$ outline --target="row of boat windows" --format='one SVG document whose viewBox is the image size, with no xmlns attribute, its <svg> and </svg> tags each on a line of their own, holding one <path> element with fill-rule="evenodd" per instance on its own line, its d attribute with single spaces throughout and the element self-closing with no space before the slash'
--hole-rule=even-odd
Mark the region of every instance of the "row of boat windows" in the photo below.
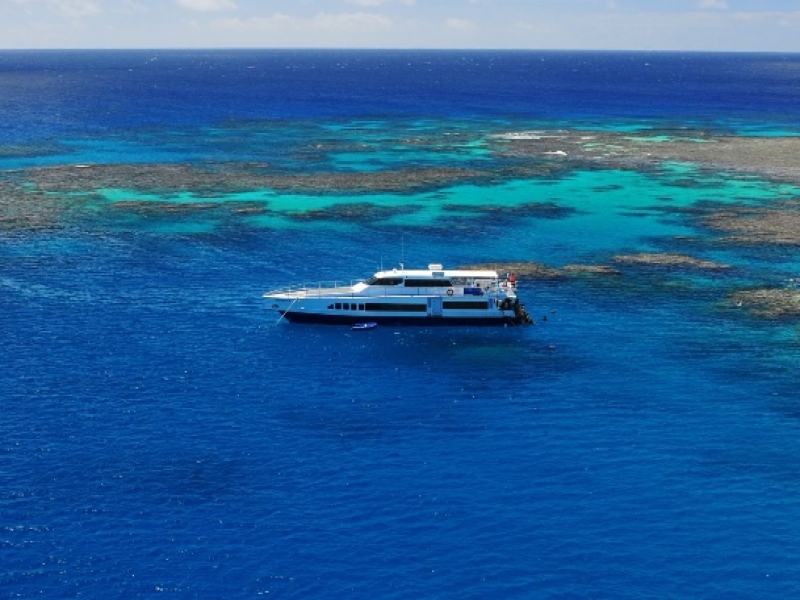
<svg viewBox="0 0 800 600">
<path fill-rule="evenodd" d="M 423 304 L 381 303 L 334 303 L 327 306 L 328 310 L 345 310 L 401 312 L 426 312 L 427 306 Z M 490 308 L 490 303 L 486 301 L 461 301 L 457 302 L 443 302 L 443 309 L 448 310 L 481 310 Z"/>
<path fill-rule="evenodd" d="M 334 303 L 336 304 L 331 304 L 326 307 L 330 310 L 365 310 L 365 304 L 349 303 Z"/>
<path fill-rule="evenodd" d="M 452 281 L 443 279 L 404 279 L 401 277 L 390 277 L 378 278 L 373 276 L 366 280 L 366 284 L 374 286 L 396 286 L 402 284 L 406 287 L 452 287 Z"/>
<path fill-rule="evenodd" d="M 407 304 L 369 303 L 336 303 L 328 305 L 328 310 L 355 310 L 403 312 L 425 312 L 427 309 L 426 305 L 420 304 Z"/>
</svg>

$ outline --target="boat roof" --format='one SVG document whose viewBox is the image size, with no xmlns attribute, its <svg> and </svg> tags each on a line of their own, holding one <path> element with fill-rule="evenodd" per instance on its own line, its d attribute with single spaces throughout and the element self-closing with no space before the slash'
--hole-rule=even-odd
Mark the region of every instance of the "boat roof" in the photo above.
<svg viewBox="0 0 800 600">
<path fill-rule="evenodd" d="M 498 277 L 497 271 L 492 270 L 470 269 L 445 269 L 438 265 L 429 265 L 429 269 L 412 269 L 398 268 L 386 271 L 379 271 L 374 274 L 377 278 L 388 277 L 397 277 L 399 276 L 409 278 L 417 277 L 432 278 L 452 278 L 456 277 L 475 278 L 488 278 L 493 279 Z"/>
</svg>

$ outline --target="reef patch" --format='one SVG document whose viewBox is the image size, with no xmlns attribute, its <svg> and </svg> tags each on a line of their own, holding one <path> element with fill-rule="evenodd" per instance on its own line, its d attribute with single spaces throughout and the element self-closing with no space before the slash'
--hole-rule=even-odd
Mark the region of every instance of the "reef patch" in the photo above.
<svg viewBox="0 0 800 600">
<path fill-rule="evenodd" d="M 299 212 L 288 213 L 289 218 L 296 221 L 334 221 L 367 222 L 382 221 L 396 216 L 410 214 L 419 210 L 419 207 L 411 205 L 399 206 L 381 206 L 371 203 L 343 203 L 321 209 L 315 209 Z"/>
<path fill-rule="evenodd" d="M 800 184 L 800 165 L 796 158 L 800 153 L 800 137 L 759 137 L 711 134 L 703 131 L 671 130 L 643 132 L 640 136 L 602 131 L 542 130 L 533 132 L 501 133 L 490 136 L 492 150 L 499 156 L 520 159 L 524 157 L 541 160 L 551 160 L 556 153 L 574 163 L 593 164 L 597 167 L 643 170 L 659 169 L 664 163 L 692 163 L 705 170 L 753 175 L 768 179 Z M 672 182 L 677 187 L 696 187 L 702 184 L 690 177 Z"/>
<path fill-rule="evenodd" d="M 530 202 L 518 205 L 498 205 L 488 204 L 482 205 L 446 204 L 442 206 L 442 210 L 454 212 L 470 212 L 488 216 L 513 217 L 517 218 L 526 217 L 542 219 L 559 219 L 566 218 L 574 214 L 578 211 L 571 207 L 564 207 L 552 202 Z"/>
<path fill-rule="evenodd" d="M 690 256 L 682 254 L 658 253 L 646 253 L 642 253 L 617 255 L 612 257 L 612 261 L 623 264 L 644 265 L 675 268 L 688 268 L 710 270 L 719 270 L 731 268 L 725 264 L 700 259 Z"/>
<path fill-rule="evenodd" d="M 766 244 L 800 246 L 800 198 L 774 203 L 768 207 L 736 206 L 709 213 L 700 219 L 700 223 L 708 228 L 725 234 L 724 241 L 741 244 Z"/>
<path fill-rule="evenodd" d="M 329 194 L 346 193 L 393 192 L 401 193 L 439 187 L 489 177 L 488 173 L 468 169 L 450 168 L 422 168 L 372 172 L 331 172 L 302 174 L 282 172 L 270 169 L 269 165 L 258 163 L 218 163 L 205 165 L 153 164 L 115 164 L 73 165 L 24 170 L 24 177 L 39 190 L 51 192 L 87 192 L 103 189 L 124 189 L 165 194 L 190 191 L 207 197 L 263 189 L 301 193 Z"/>
<path fill-rule="evenodd" d="M 756 316 L 774 319 L 800 317 L 800 291 L 793 289 L 766 289 L 742 290 L 729 295 L 730 302 L 737 307 L 743 307 Z"/>
<path fill-rule="evenodd" d="M 0 231 L 30 230 L 49 229 L 57 226 L 62 208 L 52 196 L 36 191 L 29 191 L 14 183 L 6 181 L 0 181 Z"/>
<path fill-rule="evenodd" d="M 552 280 L 578 276 L 619 276 L 621 271 L 605 265 L 566 265 L 560 268 L 552 267 L 536 262 L 491 262 L 465 266 L 456 267 L 460 269 L 482 269 L 493 270 L 499 273 L 515 273 L 517 276 L 537 280 Z"/>
<path fill-rule="evenodd" d="M 112 202 L 104 206 L 105 211 L 116 211 L 133 213 L 144 216 L 173 215 L 191 215 L 210 212 L 223 212 L 231 214 L 254 215 L 268 214 L 270 211 L 265 202 L 242 202 L 236 201 L 214 202 L 176 202 L 132 199 Z"/>
</svg>

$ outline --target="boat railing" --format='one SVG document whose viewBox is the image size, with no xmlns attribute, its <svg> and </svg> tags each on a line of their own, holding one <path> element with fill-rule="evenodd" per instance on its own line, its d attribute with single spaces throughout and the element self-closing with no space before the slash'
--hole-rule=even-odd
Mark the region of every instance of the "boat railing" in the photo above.
<svg viewBox="0 0 800 600">
<path fill-rule="evenodd" d="M 342 281 L 323 281 L 312 283 L 297 284 L 283 287 L 265 293 L 265 295 L 281 294 L 305 292 L 307 296 L 312 296 L 323 295 L 330 292 L 348 290 L 358 283 L 364 281 L 362 280 L 351 280 L 350 282 Z"/>
<path fill-rule="evenodd" d="M 396 296 L 398 288 L 393 286 L 381 287 L 372 286 L 368 294 L 353 293 L 352 287 L 359 283 L 363 283 L 363 279 L 358 280 L 352 280 L 348 283 L 343 281 L 327 281 L 289 286 L 267 292 L 265 296 L 281 294 L 288 294 L 293 295 L 302 294 L 306 297 L 319 297 L 334 294 L 341 297 L 369 297 Z M 514 296 L 515 286 L 492 285 L 488 287 L 483 287 L 467 285 L 459 286 L 449 287 L 402 287 L 402 295 L 411 297 L 420 296 L 495 297 L 501 297 Z"/>
</svg>

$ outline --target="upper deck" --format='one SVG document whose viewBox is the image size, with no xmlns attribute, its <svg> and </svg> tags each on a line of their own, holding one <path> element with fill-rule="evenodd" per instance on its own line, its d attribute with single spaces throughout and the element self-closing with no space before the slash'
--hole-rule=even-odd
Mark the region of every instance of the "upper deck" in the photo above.
<svg viewBox="0 0 800 600">
<path fill-rule="evenodd" d="M 433 281 L 469 282 L 473 283 L 478 281 L 495 282 L 499 279 L 496 271 L 488 270 L 453 270 L 443 269 L 441 265 L 433 264 L 426 269 L 412 269 L 408 270 L 403 268 L 377 272 L 365 282 L 371 285 L 382 282 L 393 281 L 396 286 L 398 281 L 414 280 Z"/>
<path fill-rule="evenodd" d="M 335 283 L 320 283 L 312 285 L 295 286 L 266 293 L 265 297 L 297 298 L 302 297 L 335 297 L 416 296 L 489 296 L 509 298 L 515 298 L 515 283 L 506 279 L 501 280 L 496 271 L 488 270 L 448 270 L 435 263 L 424 269 L 403 269 L 381 270 L 365 280 L 352 283 L 348 286 Z"/>
</svg>

